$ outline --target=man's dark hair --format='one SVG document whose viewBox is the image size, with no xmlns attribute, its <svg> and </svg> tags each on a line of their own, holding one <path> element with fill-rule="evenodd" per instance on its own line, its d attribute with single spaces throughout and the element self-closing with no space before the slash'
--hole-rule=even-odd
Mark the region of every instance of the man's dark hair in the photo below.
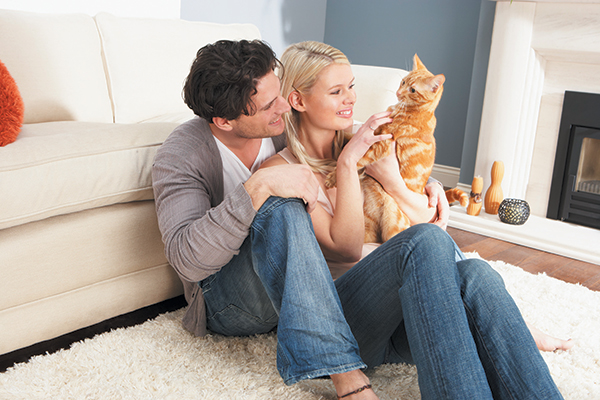
<svg viewBox="0 0 600 400">
<path fill-rule="evenodd" d="M 221 40 L 212 44 L 206 45 L 198 51 L 185 82 L 183 90 L 184 101 L 195 114 L 209 122 L 215 117 L 233 120 L 242 115 L 253 115 L 256 111 L 256 107 L 251 98 L 257 91 L 256 87 L 257 81 L 281 64 L 273 51 L 267 43 L 259 40 L 249 41 L 245 40 L 237 41 Z"/>
</svg>

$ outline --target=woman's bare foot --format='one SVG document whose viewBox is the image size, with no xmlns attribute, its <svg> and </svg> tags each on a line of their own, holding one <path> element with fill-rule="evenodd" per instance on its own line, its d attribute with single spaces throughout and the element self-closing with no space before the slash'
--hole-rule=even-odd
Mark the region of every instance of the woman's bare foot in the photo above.
<svg viewBox="0 0 600 400">
<path fill-rule="evenodd" d="M 331 375 L 331 378 L 336 390 L 339 399 L 346 394 L 345 400 L 374 400 L 378 398 L 372 389 L 366 389 L 350 395 L 349 394 L 362 388 L 369 384 L 369 380 L 361 370 L 354 370 L 344 373 Z"/>
<path fill-rule="evenodd" d="M 553 337 L 541 331 L 531 324 L 527 323 L 527 325 L 534 339 L 538 349 L 542 351 L 554 351 L 561 350 L 565 351 L 571 349 L 575 343 L 572 339 L 564 340 Z"/>
</svg>

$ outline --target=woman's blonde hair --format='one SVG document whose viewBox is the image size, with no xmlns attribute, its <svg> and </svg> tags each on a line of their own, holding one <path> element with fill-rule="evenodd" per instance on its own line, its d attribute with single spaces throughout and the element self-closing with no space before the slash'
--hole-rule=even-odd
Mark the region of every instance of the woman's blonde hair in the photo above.
<svg viewBox="0 0 600 400">
<path fill-rule="evenodd" d="M 346 56 L 339 50 L 329 45 L 320 42 L 306 41 L 289 46 L 282 55 L 281 60 L 283 67 L 280 71 L 281 87 L 281 94 L 287 101 L 292 90 L 303 94 L 309 93 L 316 81 L 319 73 L 326 67 L 334 63 L 351 65 Z M 343 143 L 344 135 L 342 131 L 336 132 L 336 140 L 334 140 L 333 159 L 329 160 L 323 160 L 309 156 L 299 139 L 300 129 L 300 113 L 292 107 L 292 111 L 283 115 L 284 120 L 288 146 L 296 158 L 302 163 L 310 166 L 313 171 L 327 174 L 333 170 Z"/>
</svg>

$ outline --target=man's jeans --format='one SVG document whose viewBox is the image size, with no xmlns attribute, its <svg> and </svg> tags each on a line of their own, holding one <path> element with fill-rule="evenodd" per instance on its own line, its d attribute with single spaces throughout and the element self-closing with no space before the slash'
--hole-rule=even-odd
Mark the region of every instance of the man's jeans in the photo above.
<svg viewBox="0 0 600 400">
<path fill-rule="evenodd" d="M 500 276 L 484 261 L 474 259 L 455 261 L 464 258 L 452 240 L 443 230 L 432 224 L 417 225 L 397 235 L 360 262 L 333 283 L 313 233 L 310 219 L 301 200 L 271 198 L 262 207 L 253 222 L 250 241 L 246 241 L 239 254 L 217 274 L 202 282 L 207 308 L 209 330 L 228 335 L 246 335 L 268 331 L 278 325 L 278 369 L 287 385 L 303 379 L 343 372 L 363 367 L 362 360 L 370 367 L 389 362 L 411 362 L 417 365 L 422 399 L 486 399 L 497 398 L 562 399 L 516 306 L 506 290 Z"/>
<path fill-rule="evenodd" d="M 278 370 L 287 385 L 297 381 L 351 371 L 367 367 L 360 359 L 358 346 L 344 317 L 341 305 L 330 273 L 314 235 L 311 221 L 301 200 L 271 197 L 261 208 L 253 221 L 250 238 L 245 241 L 238 255 L 218 273 L 201 282 L 207 310 L 207 327 L 212 331 L 227 335 L 249 335 L 271 331 L 276 325 L 278 338 L 277 359 Z"/>
</svg>

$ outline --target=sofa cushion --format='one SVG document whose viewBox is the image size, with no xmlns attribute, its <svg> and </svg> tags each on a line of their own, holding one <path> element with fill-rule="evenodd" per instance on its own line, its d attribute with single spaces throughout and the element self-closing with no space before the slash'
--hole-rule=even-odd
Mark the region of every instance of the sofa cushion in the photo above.
<svg viewBox="0 0 600 400">
<path fill-rule="evenodd" d="M 24 102 L 24 123 L 32 123 L 65 120 L 100 122 L 112 122 L 112 110 L 103 65 L 99 35 L 93 17 L 80 14 L 42 14 L 18 11 L 0 10 L 0 58 L 5 64 L 18 86 Z"/>
<path fill-rule="evenodd" d="M 159 146 L 178 124 L 174 123 L 112 124 L 63 121 L 24 125 L 18 140 L 8 146 L 0 148 L 0 223 L 1 229 L 52 216 L 122 202 L 141 200 L 153 198 L 151 183 L 151 168 L 154 156 Z"/>
<path fill-rule="evenodd" d="M 192 115 L 182 99 L 182 87 L 198 49 L 206 44 L 221 39 L 251 39 L 260 38 L 260 31 L 252 24 L 221 24 L 163 19 L 148 19 L 122 18 L 101 12 L 95 17 L 101 36 L 114 106 L 115 122 L 122 123 L 141 122 L 158 116 L 184 112 Z"/>
<path fill-rule="evenodd" d="M 409 73 L 405 70 L 394 68 L 361 65 L 353 64 L 352 68 L 355 79 L 355 88 L 357 99 L 357 105 L 354 112 L 354 120 L 364 122 L 373 114 L 385 111 L 389 106 L 397 103 L 397 98 L 395 92 L 400 85 L 402 78 Z"/>
</svg>

